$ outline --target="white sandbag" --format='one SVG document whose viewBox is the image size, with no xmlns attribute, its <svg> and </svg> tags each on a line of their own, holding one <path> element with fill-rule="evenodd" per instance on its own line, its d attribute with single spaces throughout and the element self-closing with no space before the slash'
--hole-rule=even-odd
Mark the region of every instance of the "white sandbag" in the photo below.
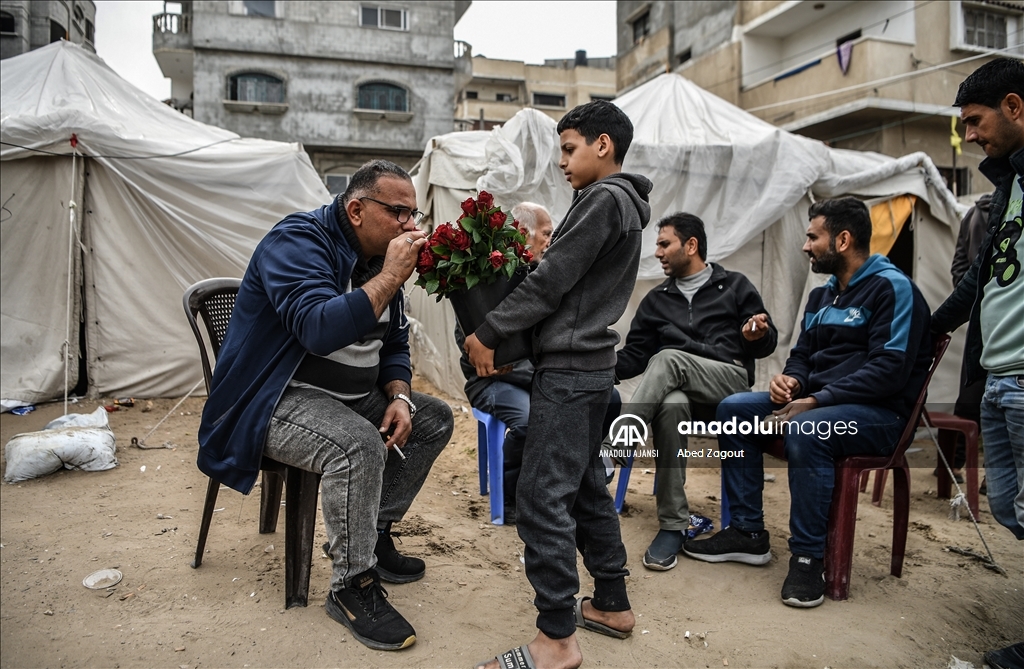
<svg viewBox="0 0 1024 669">
<path fill-rule="evenodd" d="M 76 427 L 109 428 L 109 414 L 103 406 L 99 406 L 95 411 L 90 414 L 81 414 L 73 413 L 62 416 L 48 423 L 43 429 L 48 430 Z"/>
<path fill-rule="evenodd" d="M 107 428 L 106 411 L 102 407 L 92 414 L 78 414 L 66 416 L 50 423 L 58 426 L 37 432 L 16 435 L 5 445 L 6 469 L 4 475 L 4 482 L 12 483 L 42 476 L 55 472 L 61 468 L 89 471 L 101 471 L 117 467 L 115 438 L 113 432 Z M 73 426 L 82 422 L 87 426 Z"/>
</svg>

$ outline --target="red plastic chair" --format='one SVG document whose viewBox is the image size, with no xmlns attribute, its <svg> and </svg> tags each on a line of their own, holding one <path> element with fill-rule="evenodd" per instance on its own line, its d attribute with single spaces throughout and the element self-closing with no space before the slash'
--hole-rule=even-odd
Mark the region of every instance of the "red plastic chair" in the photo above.
<svg viewBox="0 0 1024 669">
<path fill-rule="evenodd" d="M 967 502 L 974 517 L 979 518 L 978 446 L 979 440 L 979 427 L 974 421 L 943 412 L 931 412 L 923 410 L 920 426 L 925 427 L 925 420 L 937 433 L 938 446 L 948 463 L 952 464 L 955 452 L 957 432 L 964 434 L 966 445 L 966 460 L 965 467 L 967 491 Z M 937 467 L 937 497 L 943 499 L 951 499 L 952 482 L 946 469 L 940 460 Z M 872 504 L 880 507 L 886 481 L 886 471 L 878 471 L 876 475 L 872 495 Z M 861 481 L 860 492 L 866 491 L 868 472 L 863 472 Z"/>
<path fill-rule="evenodd" d="M 276 532 L 282 494 L 282 485 L 288 486 L 285 514 L 285 583 L 286 607 L 307 606 L 320 475 L 293 467 L 263 456 L 261 463 L 262 479 L 259 530 L 261 534 Z M 183 305 L 192 330 L 198 342 L 206 386 L 209 393 L 212 377 L 212 367 L 203 336 L 198 326 L 197 316 L 201 316 L 207 332 L 207 336 L 214 358 L 218 354 L 225 335 L 240 283 L 238 278 L 212 278 L 197 283 L 189 287 L 183 295 Z M 191 566 L 196 569 L 201 566 L 207 538 L 221 483 L 211 477 L 208 484 L 195 555 Z"/>
<path fill-rule="evenodd" d="M 893 538 L 890 571 L 893 576 L 901 577 L 909 522 L 910 474 L 905 454 L 914 438 L 931 378 L 950 342 L 949 335 L 938 335 L 934 344 L 933 359 L 910 417 L 893 453 L 889 456 L 876 456 L 860 455 L 843 458 L 835 463 L 835 482 L 829 514 L 825 553 L 825 565 L 826 595 L 833 600 L 844 600 L 848 598 L 852 565 L 858 497 L 860 479 L 870 471 L 876 470 L 883 474 L 889 470 L 894 471 Z M 783 439 L 776 439 L 763 452 L 785 460 Z M 728 513 L 728 500 L 723 497 L 722 511 L 724 518 Z"/>
</svg>

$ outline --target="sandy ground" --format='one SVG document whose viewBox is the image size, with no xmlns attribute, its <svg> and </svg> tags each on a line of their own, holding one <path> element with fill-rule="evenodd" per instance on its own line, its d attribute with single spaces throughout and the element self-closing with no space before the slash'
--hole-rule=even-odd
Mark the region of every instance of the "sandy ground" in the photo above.
<svg viewBox="0 0 1024 669">
<path fill-rule="evenodd" d="M 403 550 L 427 560 L 427 578 L 415 583 L 388 587 L 392 601 L 417 629 L 417 644 L 401 653 L 381 653 L 362 646 L 322 611 L 331 565 L 315 550 L 308 608 L 284 609 L 284 515 L 275 534 L 257 533 L 259 498 L 222 489 L 202 568 L 190 568 L 207 480 L 195 467 L 196 433 L 203 399 L 189 399 L 148 440 L 148 444 L 172 443 L 176 449 L 142 450 L 129 446 L 132 436 L 143 437 L 175 403 L 157 399 L 148 413 L 141 405 L 109 415 L 118 443 L 119 467 L 102 473 L 62 471 L 40 479 L 0 487 L 0 561 L 2 565 L 0 663 L 4 667 L 466 667 L 535 636 L 532 592 L 518 557 L 522 547 L 514 528 L 489 525 L 487 499 L 479 495 L 475 454 L 475 421 L 455 399 L 456 431 L 400 530 Z M 778 595 L 787 570 L 788 493 L 784 469 L 774 469 L 778 481 L 766 484 L 765 503 L 775 559 L 764 567 L 696 562 L 681 556 L 678 568 L 665 573 L 645 571 L 639 560 L 657 529 L 651 470 L 641 462 L 634 471 L 621 528 L 629 554 L 629 592 L 638 623 L 632 638 L 621 641 L 581 631 L 585 667 L 947 667 L 951 654 L 980 666 L 983 651 L 1024 639 L 1024 551 L 1011 535 L 993 522 L 982 497 L 982 529 L 1009 579 L 945 549 L 950 545 L 984 551 L 970 522 L 947 520 L 947 502 L 934 497 L 934 448 L 923 441 L 914 456 L 911 526 L 903 578 L 890 577 L 891 486 L 880 509 L 861 496 L 850 600 L 803 611 L 782 606 Z M 691 467 L 688 488 L 692 508 L 718 520 L 719 471 L 709 467 Z M 0 439 L 38 429 L 62 412 L 61 404 L 50 404 L 25 417 L 1 416 Z M 125 578 L 108 592 L 87 590 L 81 579 L 100 568 L 119 568 Z M 76 410 L 90 412 L 97 402 L 85 400 Z M 593 585 L 583 572 L 585 595 Z"/>
</svg>

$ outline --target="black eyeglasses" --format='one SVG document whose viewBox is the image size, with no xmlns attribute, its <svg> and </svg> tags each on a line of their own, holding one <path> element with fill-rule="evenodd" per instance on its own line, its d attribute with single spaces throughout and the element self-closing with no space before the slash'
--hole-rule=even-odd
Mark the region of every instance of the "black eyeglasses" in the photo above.
<svg viewBox="0 0 1024 669">
<path fill-rule="evenodd" d="M 413 219 L 414 223 L 419 223 L 423 216 L 423 213 L 417 209 L 410 209 L 405 207 L 390 205 L 386 203 L 370 197 L 362 197 L 358 200 L 369 200 L 378 204 L 395 214 L 398 222 L 403 224 Z"/>
</svg>

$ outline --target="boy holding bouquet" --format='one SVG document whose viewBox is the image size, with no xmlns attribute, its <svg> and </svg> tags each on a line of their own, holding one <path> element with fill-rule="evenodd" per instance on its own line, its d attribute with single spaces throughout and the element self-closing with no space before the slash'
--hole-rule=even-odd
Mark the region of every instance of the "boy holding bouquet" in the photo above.
<svg viewBox="0 0 1024 669">
<path fill-rule="evenodd" d="M 618 335 L 609 328 L 623 313 L 634 286 L 639 264 L 643 229 L 651 218 L 648 197 L 652 183 L 643 176 L 621 173 L 621 166 L 632 139 L 632 124 L 623 112 L 608 101 L 596 101 L 573 108 L 559 123 L 562 170 L 575 191 L 573 203 L 552 238 L 544 259 L 466 341 L 465 348 L 479 377 L 494 376 L 494 348 L 514 332 L 534 327 L 534 356 L 537 362 L 530 400 L 530 416 L 517 497 L 519 535 L 525 543 L 525 571 L 536 593 L 538 636 L 531 642 L 491 660 L 485 667 L 555 669 L 580 666 L 583 658 L 574 632 L 577 626 L 622 639 L 629 635 L 635 623 L 625 588 L 626 554 L 601 458 L 602 421 L 613 387 Z M 575 552 L 578 548 L 595 583 L 594 596 L 575 599 L 580 587 Z"/>
</svg>

